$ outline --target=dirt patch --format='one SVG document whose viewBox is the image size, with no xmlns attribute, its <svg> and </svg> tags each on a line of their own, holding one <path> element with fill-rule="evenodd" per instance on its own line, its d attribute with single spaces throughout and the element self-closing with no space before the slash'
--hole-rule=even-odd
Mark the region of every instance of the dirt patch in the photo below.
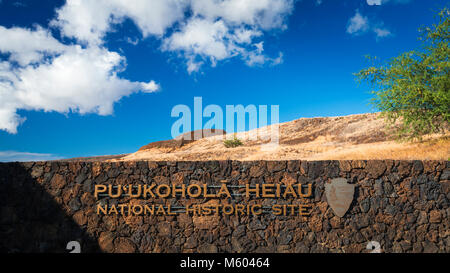
<svg viewBox="0 0 450 273">
<path fill-rule="evenodd" d="M 147 150 L 156 149 L 164 150 L 167 152 L 171 152 L 187 144 L 195 142 L 197 140 L 202 139 L 207 137 L 222 136 L 226 134 L 225 130 L 217 129 L 205 129 L 201 130 L 197 130 L 186 133 L 179 136 L 174 139 L 154 142 L 148 144 L 141 147 L 138 151 L 143 151 Z"/>
</svg>

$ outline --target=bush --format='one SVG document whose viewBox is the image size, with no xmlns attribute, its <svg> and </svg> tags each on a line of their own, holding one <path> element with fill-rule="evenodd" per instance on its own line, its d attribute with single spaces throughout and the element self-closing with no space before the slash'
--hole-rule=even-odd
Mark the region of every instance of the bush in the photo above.
<svg viewBox="0 0 450 273">
<path fill-rule="evenodd" d="M 449 16 L 450 12 L 447 7 L 439 12 L 439 24 L 419 30 L 422 34 L 423 46 L 422 50 L 406 52 L 382 65 L 369 67 L 355 74 L 360 82 L 366 82 L 375 89 L 371 92 L 376 96 L 371 102 L 382 114 L 390 128 L 394 129 L 399 139 L 411 140 L 416 139 L 420 140 L 423 136 L 432 133 L 444 133 L 449 129 L 450 115 L 450 64 L 449 60 L 450 50 L 449 42 L 450 34 L 450 21 Z M 375 62 L 376 58 L 368 58 Z"/>
<path fill-rule="evenodd" d="M 224 140 L 223 142 L 225 147 L 228 148 L 234 148 L 240 146 L 244 145 L 243 144 L 242 141 L 235 136 L 234 135 L 234 139 L 228 140 Z"/>
</svg>

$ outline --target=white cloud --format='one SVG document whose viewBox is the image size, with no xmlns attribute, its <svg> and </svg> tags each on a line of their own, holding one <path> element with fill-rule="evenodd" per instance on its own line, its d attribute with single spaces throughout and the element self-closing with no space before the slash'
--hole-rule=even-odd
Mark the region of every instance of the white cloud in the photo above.
<svg viewBox="0 0 450 273">
<path fill-rule="evenodd" d="M 115 52 L 111 52 L 104 48 L 95 46 L 84 48 L 78 45 L 64 45 L 58 42 L 45 31 L 40 28 L 33 30 L 14 28 L 8 29 L 1 27 L 0 32 L 3 38 L 11 43 L 0 43 L 0 52 L 10 54 L 9 60 L 0 63 L 0 129 L 12 133 L 16 133 L 18 125 L 25 120 L 16 113 L 18 109 L 52 111 L 63 113 L 71 112 L 86 113 L 96 113 L 102 115 L 107 115 L 113 113 L 113 104 L 123 97 L 139 91 L 150 92 L 157 91 L 159 87 L 154 81 L 146 82 L 134 82 L 118 77 L 117 73 L 123 70 L 125 66 L 125 58 Z"/>
<path fill-rule="evenodd" d="M 370 6 L 379 6 L 383 4 L 389 3 L 398 4 L 405 4 L 410 2 L 412 0 L 362 0 L 364 1 Z M 315 0 L 316 5 L 321 5 L 323 1 L 324 0 Z"/>
<path fill-rule="evenodd" d="M 395 4 L 405 4 L 410 2 L 412 0 L 366 0 L 367 4 L 372 6 L 373 5 L 380 5 L 385 4 L 389 2 Z"/>
<path fill-rule="evenodd" d="M 379 22 L 375 23 L 370 21 L 367 16 L 363 16 L 357 9 L 354 16 L 350 18 L 347 27 L 347 33 L 354 35 L 360 35 L 368 32 L 369 30 L 375 34 L 377 40 L 387 37 L 392 36 L 392 32 L 383 26 L 383 22 Z"/>
<path fill-rule="evenodd" d="M 188 58 L 187 63 L 187 70 L 189 74 L 193 73 L 194 72 L 198 72 L 201 67 L 203 64 L 203 62 L 201 61 L 195 61 L 194 57 L 190 57 L 192 58 Z"/>
<path fill-rule="evenodd" d="M 347 33 L 352 34 L 360 34 L 366 32 L 369 28 L 369 22 L 368 18 L 362 15 L 361 14 L 357 9 L 355 14 L 351 19 L 350 17 L 349 23 L 347 27 Z"/>
<path fill-rule="evenodd" d="M 15 97 L 24 109 L 65 112 L 71 111 L 82 113 L 94 112 L 103 115 L 112 114 L 112 104 L 123 97 L 139 90 L 153 91 L 157 88 L 154 83 L 139 83 L 121 79 L 116 75 L 123 67 L 124 58 L 114 52 L 110 52 L 101 48 L 91 48 L 83 49 L 77 46 L 75 48 L 56 58 L 50 63 L 45 63 L 36 67 L 29 66 L 15 70 L 17 77 L 11 80 Z"/>
<path fill-rule="evenodd" d="M 281 57 L 271 58 L 265 55 L 262 50 L 255 49 L 256 45 L 262 42 L 254 40 L 263 37 L 263 32 L 273 29 L 285 29 L 284 19 L 293 10 L 293 1 L 289 0 L 228 0 L 224 1 L 214 0 L 192 0 L 191 9 L 193 16 L 181 24 L 179 28 L 168 37 L 164 38 L 162 50 L 180 52 L 186 59 L 189 73 L 200 70 L 201 65 L 209 61 L 213 67 L 219 61 L 238 56 L 248 65 L 277 64 L 281 63 Z"/>
<path fill-rule="evenodd" d="M 173 34 L 168 38 L 164 42 L 163 48 L 166 50 L 176 51 L 174 50 L 181 50 L 185 52 L 189 55 L 204 55 L 216 60 L 221 60 L 229 57 L 232 53 L 230 49 L 228 48 L 225 40 L 228 33 L 228 28 L 222 20 L 212 22 L 206 19 L 194 18 L 187 23 L 180 31 Z"/>
<path fill-rule="evenodd" d="M 80 42 L 92 44 L 101 44 L 106 33 L 112 30 L 114 24 L 122 22 L 125 18 L 129 18 L 138 26 L 144 37 L 151 35 L 163 35 L 168 27 L 169 27 L 177 21 L 183 19 L 188 0 L 118 0 L 68 0 L 66 4 L 57 10 L 57 16 L 51 23 L 52 26 L 60 28 L 64 36 L 77 38 Z"/>
<path fill-rule="evenodd" d="M 13 2 L 12 5 L 16 7 L 26 7 L 28 6 L 24 3 L 19 1 L 15 1 L 17 2 Z"/>
<path fill-rule="evenodd" d="M 261 54 L 263 51 L 263 42 L 261 42 L 253 45 L 256 47 L 256 50 L 244 53 L 246 54 L 246 64 L 250 66 L 259 66 L 268 63 L 271 65 L 277 65 L 283 63 L 283 53 L 279 51 L 279 56 L 275 58 L 271 58 Z"/>
<path fill-rule="evenodd" d="M 245 44 L 249 44 L 252 42 L 253 38 L 262 36 L 263 34 L 262 32 L 257 30 L 251 29 L 246 29 L 242 27 L 240 28 L 238 28 L 234 29 L 233 37 L 232 37 L 235 42 L 238 43 Z"/>
<path fill-rule="evenodd" d="M 52 55 L 62 53 L 67 47 L 51 36 L 50 32 L 38 26 L 35 30 L 27 30 L 29 29 L 15 27 L 8 29 L 2 26 L 0 26 L 0 45 L 0 52 L 6 53 L 10 54 L 9 61 L 18 62 L 19 65 L 27 65 L 31 63 L 39 62 L 45 55 Z"/>
<path fill-rule="evenodd" d="M 264 63 L 277 64 L 282 63 L 279 61 L 273 61 L 273 59 L 263 54 L 262 42 L 256 43 L 252 43 L 254 38 L 262 35 L 262 32 L 242 26 L 230 29 L 228 25 L 222 20 L 212 21 L 208 19 L 194 18 L 184 25 L 179 31 L 174 33 L 164 40 L 162 49 L 166 51 L 178 51 L 183 53 L 187 60 L 188 73 L 197 72 L 204 63 L 209 60 L 213 67 L 217 62 L 231 57 L 240 56 L 248 66 L 263 65 Z"/>
<path fill-rule="evenodd" d="M 125 40 L 126 42 L 135 46 L 136 45 L 139 43 L 139 39 L 136 39 L 138 38 L 133 39 L 129 37 L 128 36 Z"/>
<path fill-rule="evenodd" d="M 370 5 L 381 5 L 383 1 L 381 0 L 367 0 L 367 4 Z"/>
<path fill-rule="evenodd" d="M 291 12 L 293 8 L 293 0 L 227 0 L 223 1 L 219 0 L 192 0 L 192 10 L 195 15 L 200 15 L 212 20 L 218 18 L 222 18 L 226 23 L 239 25 L 244 24 L 251 25 L 265 30 L 284 27 L 284 22 L 285 16 Z"/>
<path fill-rule="evenodd" d="M 105 47 L 107 34 L 126 19 L 133 21 L 144 38 L 153 36 L 161 40 L 161 50 L 177 53 L 185 59 L 188 73 L 198 72 L 201 66 L 208 63 L 214 67 L 218 62 L 229 58 L 238 57 L 250 66 L 267 64 L 275 65 L 283 62 L 282 52 L 275 59 L 264 54 L 262 45 L 264 33 L 275 29 L 282 30 L 286 28 L 285 19 L 293 10 L 294 0 L 95 0 L 67 0 L 66 4 L 59 8 L 49 26 L 58 30 L 63 38 L 73 38 L 71 43 L 64 43 L 53 37 L 50 31 L 39 26 L 33 29 L 0 27 L 0 52 L 4 57 L 0 64 L 0 129 L 15 134 L 18 126 L 26 119 L 17 114 L 18 109 L 61 112 L 94 113 L 101 115 L 112 114 L 114 103 L 122 98 L 136 92 L 153 92 L 159 90 L 159 85 L 151 80 L 147 82 L 135 82 L 119 77 L 118 73 L 126 68 L 126 58 L 115 52 L 111 52 Z M 133 45 L 140 41 L 123 38 Z"/>
<path fill-rule="evenodd" d="M 142 33 L 144 38 L 153 35 L 163 40 L 162 50 L 180 52 L 185 57 L 188 72 L 198 71 L 208 59 L 213 67 L 218 61 L 240 55 L 244 60 L 248 53 L 242 43 L 250 46 L 253 39 L 263 35 L 262 31 L 287 28 L 284 23 L 286 17 L 293 10 L 294 0 L 149 0 L 99 0 L 95 1 L 83 0 L 70 0 L 64 6 L 57 11 L 57 16 L 50 24 L 55 27 L 59 27 L 65 36 L 76 38 L 80 42 L 85 44 L 98 45 L 104 43 L 103 39 L 107 32 L 112 31 L 115 25 L 127 18 L 131 19 Z M 167 30 L 179 24 L 172 36 L 166 37 Z M 187 12 L 193 15 L 186 16 Z"/>
<path fill-rule="evenodd" d="M 392 33 L 387 29 L 386 29 L 375 27 L 374 29 L 373 27 L 373 31 L 375 32 L 377 38 L 382 38 L 387 37 L 392 35 Z"/>
<path fill-rule="evenodd" d="M 0 162 L 16 162 L 16 161 L 20 162 L 33 161 L 44 161 L 61 159 L 62 158 L 52 154 L 38 153 L 21 152 L 13 151 L 0 151 Z"/>
</svg>

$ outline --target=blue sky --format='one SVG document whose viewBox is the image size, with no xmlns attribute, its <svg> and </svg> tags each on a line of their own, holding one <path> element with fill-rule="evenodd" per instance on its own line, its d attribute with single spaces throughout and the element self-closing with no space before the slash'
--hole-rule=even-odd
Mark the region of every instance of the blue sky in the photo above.
<svg viewBox="0 0 450 273">
<path fill-rule="evenodd" d="M 298 0 L 237 0 L 217 1 L 213 0 L 93 1 L 82 0 L 64 1 L 47 1 L 1 0 L 0 6 L 0 161 L 32 160 L 129 153 L 150 142 L 171 138 L 171 126 L 176 119 L 170 116 L 172 108 L 179 103 L 193 107 L 194 96 L 202 96 L 204 105 L 216 104 L 225 109 L 225 105 L 279 105 L 281 123 L 303 117 L 331 116 L 373 112 L 369 102 L 371 95 L 367 86 L 358 86 L 352 74 L 368 66 L 364 58 L 367 54 L 387 59 L 420 46 L 417 28 L 436 22 L 435 13 L 449 1 L 403 0 Z"/>
</svg>

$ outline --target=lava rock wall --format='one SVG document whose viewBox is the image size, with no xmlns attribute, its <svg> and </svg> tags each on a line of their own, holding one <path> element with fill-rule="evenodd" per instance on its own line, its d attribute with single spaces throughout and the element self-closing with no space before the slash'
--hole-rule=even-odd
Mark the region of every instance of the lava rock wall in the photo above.
<svg viewBox="0 0 450 273">
<path fill-rule="evenodd" d="M 0 163 L 0 252 L 70 252 L 65 248 L 69 241 L 81 242 L 81 252 L 170 252 L 174 253 L 211 252 L 258 253 L 269 252 L 310 253 L 323 252 L 370 252 L 365 248 L 370 241 L 380 242 L 382 252 L 450 252 L 450 165 L 448 161 L 271 161 L 143 162 L 58 162 Z M 111 205 L 123 203 L 138 204 L 146 202 L 168 206 L 224 202 L 224 199 L 204 198 L 172 198 L 148 200 L 136 199 L 126 196 L 120 198 L 94 197 L 94 185 L 105 185 L 198 184 L 219 185 L 225 180 L 235 186 L 248 184 L 253 185 L 266 183 L 281 184 L 312 184 L 312 196 L 301 201 L 312 205 L 311 216 L 286 216 L 267 213 L 259 215 L 228 215 L 192 216 L 186 214 L 150 216 L 104 215 L 97 213 L 97 205 Z M 349 184 L 356 184 L 354 198 L 347 213 L 341 218 L 335 215 L 327 202 L 325 184 L 338 177 L 346 178 Z M 268 198 L 249 198 L 239 195 L 239 191 L 227 202 L 235 204 L 259 204 L 263 205 L 296 203 L 296 199 Z"/>
</svg>

